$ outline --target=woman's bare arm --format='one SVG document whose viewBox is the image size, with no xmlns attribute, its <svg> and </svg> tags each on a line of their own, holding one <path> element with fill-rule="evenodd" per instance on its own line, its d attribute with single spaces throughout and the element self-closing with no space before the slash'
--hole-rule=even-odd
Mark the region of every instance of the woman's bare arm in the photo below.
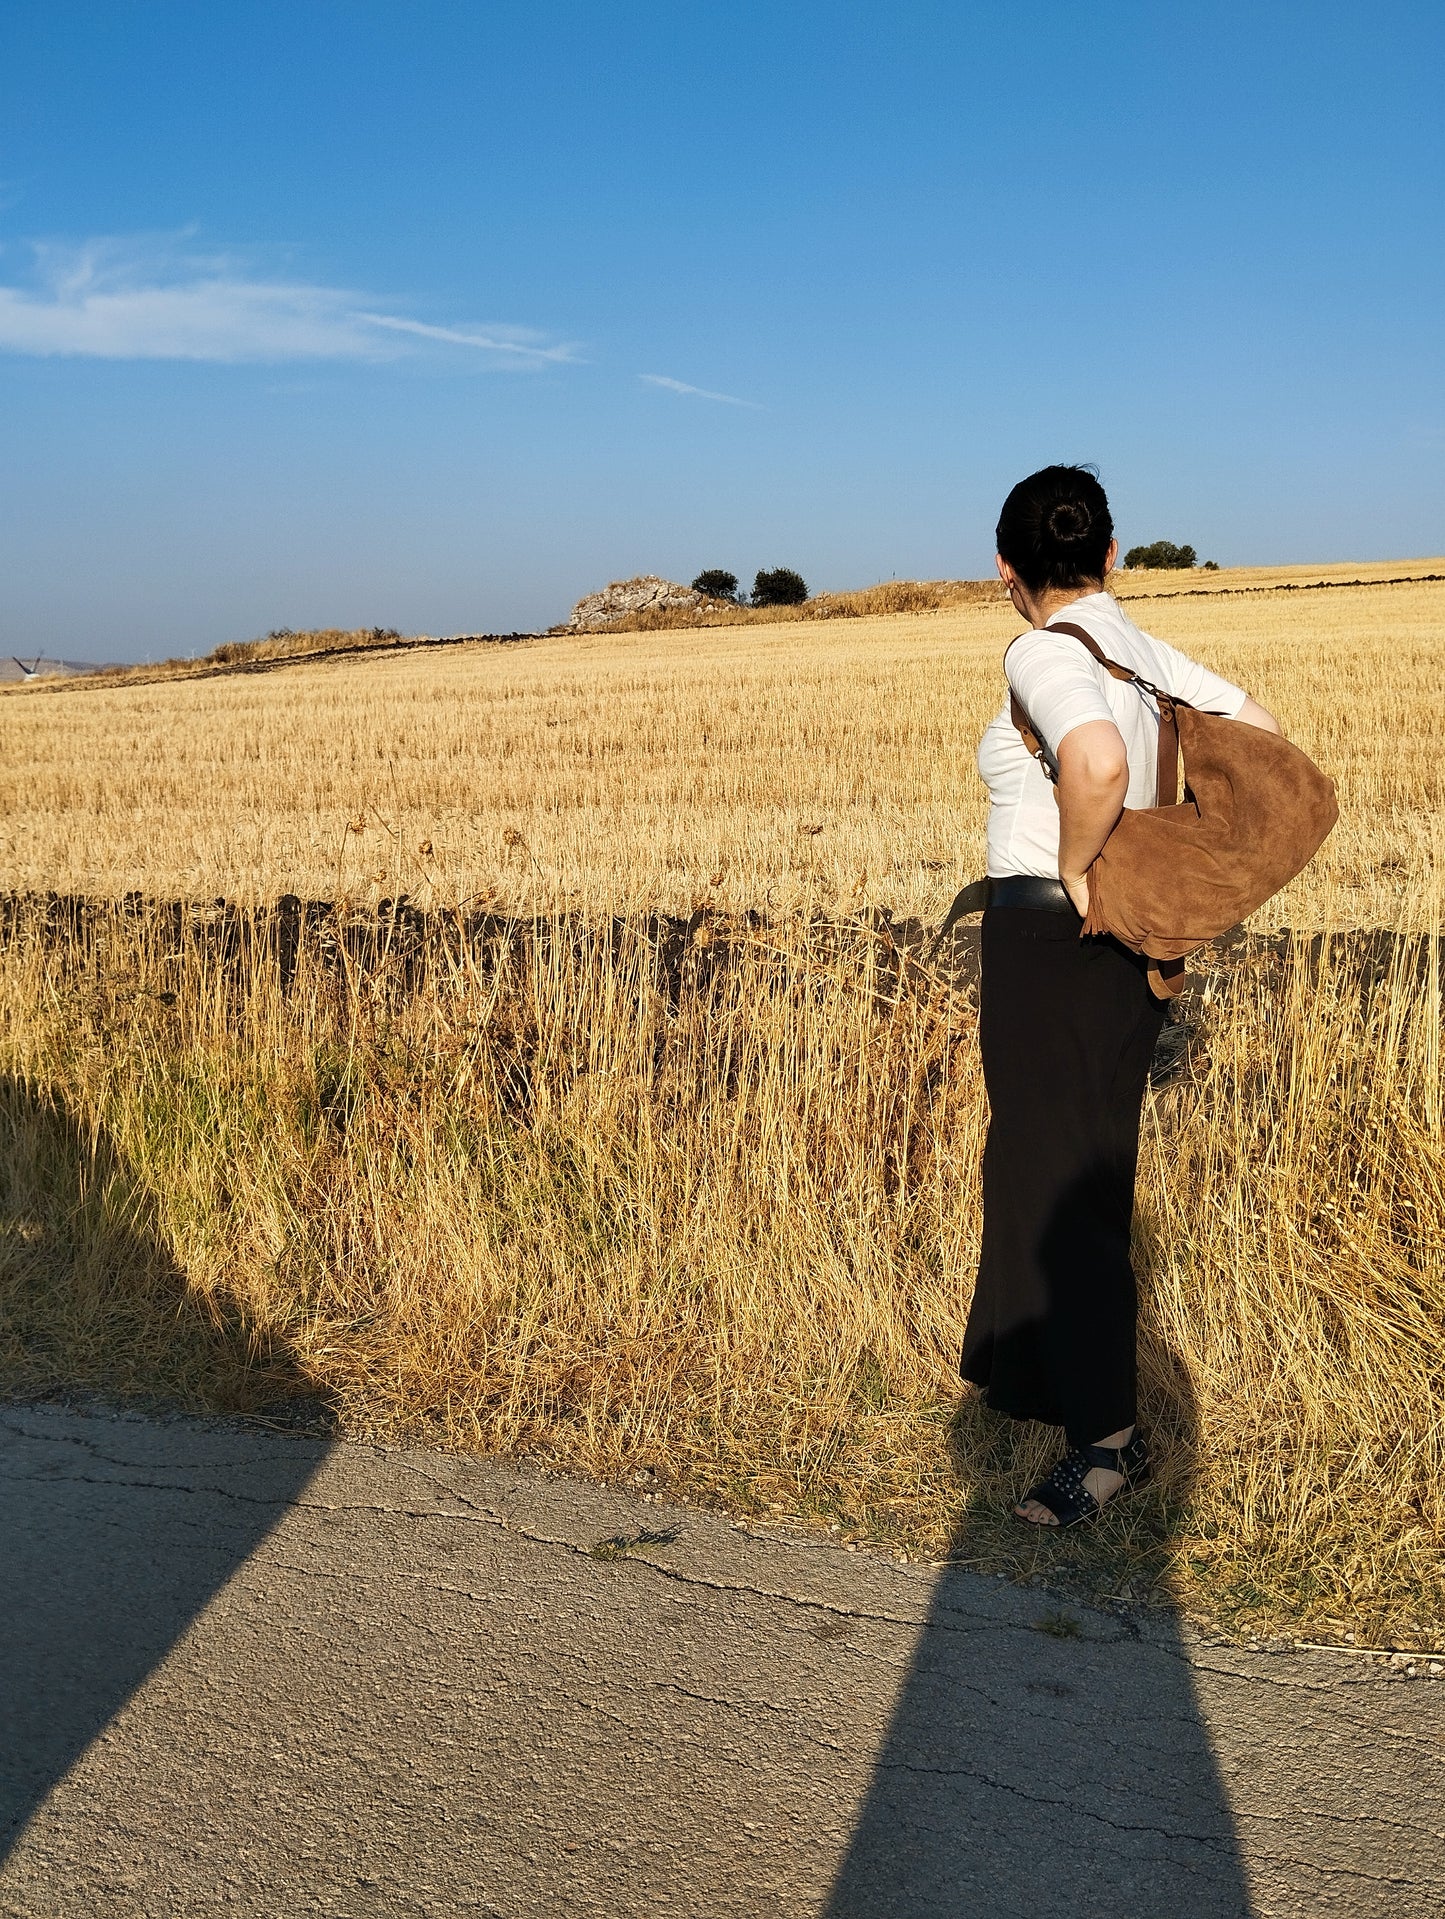
<svg viewBox="0 0 1445 1919">
<path fill-rule="evenodd" d="M 1235 716 L 1236 719 L 1262 730 L 1282 735 L 1282 729 L 1272 714 L 1252 698 L 1247 696 L 1243 706 Z"/>
<path fill-rule="evenodd" d="M 1088 911 L 1087 870 L 1122 813 L 1129 777 L 1127 752 L 1122 735 L 1112 721 L 1095 719 L 1067 732 L 1058 748 L 1058 795 L 1060 823 L 1059 876 L 1081 916 Z"/>
</svg>

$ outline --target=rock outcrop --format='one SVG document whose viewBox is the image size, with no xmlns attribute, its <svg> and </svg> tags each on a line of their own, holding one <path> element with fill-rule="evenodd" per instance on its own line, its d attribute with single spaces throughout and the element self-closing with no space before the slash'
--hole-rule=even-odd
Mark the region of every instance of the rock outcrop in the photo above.
<svg viewBox="0 0 1445 1919">
<path fill-rule="evenodd" d="M 629 580 L 612 583 L 602 590 L 586 596 L 577 602 L 567 623 L 567 630 L 583 632 L 604 630 L 632 617 L 646 613 L 695 608 L 705 603 L 705 596 L 693 589 L 667 581 L 657 576 L 640 576 Z"/>
</svg>

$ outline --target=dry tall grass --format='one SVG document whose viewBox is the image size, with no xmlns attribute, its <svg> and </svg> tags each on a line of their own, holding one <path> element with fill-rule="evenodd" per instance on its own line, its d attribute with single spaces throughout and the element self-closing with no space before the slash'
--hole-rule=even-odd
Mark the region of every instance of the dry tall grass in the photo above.
<svg viewBox="0 0 1445 1919">
<path fill-rule="evenodd" d="M 911 968 L 838 912 L 864 901 L 933 916 L 980 859 L 983 809 L 970 754 L 1001 692 L 996 608 L 829 629 L 552 643 L 505 655 L 394 662 L 6 706 L 5 878 L 13 885 L 165 893 L 401 890 L 575 912 L 564 933 L 454 962 L 420 994 L 354 977 L 344 991 L 306 954 L 289 996 L 264 971 L 238 983 L 201 949 L 166 950 L 141 918 L 88 962 L 66 947 L 13 941 L 0 957 L 7 1229 L 0 1243 L 0 1366 L 13 1385 L 83 1384 L 252 1400 L 295 1378 L 332 1396 L 352 1430 L 425 1432 L 453 1444 L 522 1448 L 587 1469 L 685 1483 L 753 1510 L 795 1510 L 898 1545 L 1120 1589 L 1154 1583 L 1214 1616 L 1412 1637 L 1443 1632 L 1445 1212 L 1439 957 L 1444 805 L 1433 740 L 1445 588 L 1422 586 L 1171 604 L 1149 623 L 1247 683 L 1340 780 L 1344 819 L 1324 858 L 1268 917 L 1325 932 L 1210 962 L 1191 1067 L 1147 1108 L 1139 1236 L 1147 1414 L 1165 1442 L 1160 1485 L 1087 1539 L 1023 1536 L 994 1517 L 1030 1466 L 958 1392 L 954 1367 L 975 1251 L 981 1125 L 972 997 Z M 713 966 L 707 931 L 678 976 L 665 975 L 645 934 L 587 935 L 604 911 L 702 900 L 773 909 Z"/>
</svg>

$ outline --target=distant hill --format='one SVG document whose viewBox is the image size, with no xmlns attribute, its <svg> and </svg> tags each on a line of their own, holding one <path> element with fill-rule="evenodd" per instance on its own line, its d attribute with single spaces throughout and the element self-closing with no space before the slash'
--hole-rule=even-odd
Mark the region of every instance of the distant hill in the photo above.
<svg viewBox="0 0 1445 1919">
<path fill-rule="evenodd" d="M 511 643 L 536 637 L 520 633 L 486 634 L 464 633 L 447 636 L 404 635 L 394 629 L 376 627 L 365 629 L 279 630 L 254 641 L 222 643 L 204 657 L 173 658 L 156 662 L 109 663 L 43 660 L 30 683 L 56 693 L 87 683 L 97 690 L 117 686 L 209 677 L 226 673 L 264 671 L 274 667 L 333 659 L 340 654 L 360 657 L 381 652 Z M 8 656 L 0 680 L 14 690 L 27 678 L 17 661 Z"/>
<path fill-rule="evenodd" d="M 15 657 L 6 655 L 0 658 L 0 683 L 18 682 L 30 678 L 72 677 L 108 670 L 108 664 L 87 661 L 40 659 L 33 674 L 26 672 Z M 26 661 L 27 666 L 33 663 L 34 656 L 27 656 Z"/>
</svg>

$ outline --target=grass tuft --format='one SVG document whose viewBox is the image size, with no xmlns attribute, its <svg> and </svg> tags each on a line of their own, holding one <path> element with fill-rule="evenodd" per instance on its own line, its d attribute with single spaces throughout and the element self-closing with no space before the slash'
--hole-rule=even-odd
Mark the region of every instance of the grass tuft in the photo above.
<svg viewBox="0 0 1445 1919">
<path fill-rule="evenodd" d="M 1035 1630 L 1048 1636 L 1061 1640 L 1070 1640 L 1079 1638 L 1082 1630 L 1080 1621 L 1073 1615 L 1060 1611 L 1051 1611 L 1035 1622 Z"/>
</svg>

